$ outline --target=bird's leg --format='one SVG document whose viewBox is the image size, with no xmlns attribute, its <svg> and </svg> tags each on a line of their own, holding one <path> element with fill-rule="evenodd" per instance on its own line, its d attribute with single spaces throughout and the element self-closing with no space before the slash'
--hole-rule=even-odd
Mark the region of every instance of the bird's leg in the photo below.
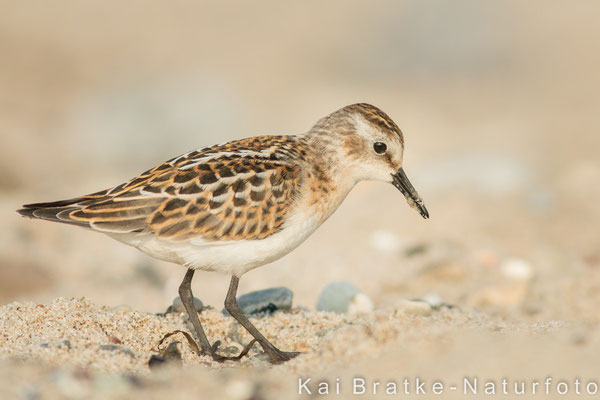
<svg viewBox="0 0 600 400">
<path fill-rule="evenodd" d="M 191 290 L 191 283 L 194 273 L 194 269 L 188 269 L 182 282 L 179 287 L 179 292 L 180 298 L 186 310 L 194 328 L 197 336 L 200 342 L 200 350 L 203 355 L 209 355 L 216 361 L 237 361 L 247 354 L 256 340 L 252 340 L 241 352 L 238 356 L 233 357 L 229 357 L 218 355 L 216 351 L 220 343 L 219 341 L 216 342 L 211 346 L 205 333 L 198 316 L 193 299 L 193 294 Z"/>
<path fill-rule="evenodd" d="M 179 287 L 179 292 L 180 298 L 186 310 L 194 328 L 197 336 L 200 342 L 201 352 L 205 355 L 213 355 L 213 351 L 210 345 L 200 321 L 193 300 L 193 294 L 191 288 L 191 283 L 194 273 L 194 269 L 188 269 L 182 282 Z"/>
<path fill-rule="evenodd" d="M 282 363 L 298 355 L 298 352 L 283 352 L 278 349 L 264 337 L 242 312 L 238 305 L 236 298 L 237 289 L 238 289 L 239 278 L 233 275 L 225 301 L 225 308 L 260 344 L 269 357 L 269 361 L 273 363 Z"/>
</svg>

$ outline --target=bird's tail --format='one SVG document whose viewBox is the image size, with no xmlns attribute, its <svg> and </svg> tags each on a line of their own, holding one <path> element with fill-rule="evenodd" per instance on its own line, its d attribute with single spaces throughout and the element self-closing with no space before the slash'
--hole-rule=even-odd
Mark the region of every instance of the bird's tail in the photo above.
<svg viewBox="0 0 600 400">
<path fill-rule="evenodd" d="M 16 210 L 19 214 L 25 217 L 64 223 L 85 227 L 89 227 L 89 223 L 81 221 L 74 220 L 70 217 L 70 213 L 81 208 L 81 203 L 85 199 L 80 197 L 71 199 L 49 202 L 26 204 L 22 206 L 23 208 Z"/>
</svg>

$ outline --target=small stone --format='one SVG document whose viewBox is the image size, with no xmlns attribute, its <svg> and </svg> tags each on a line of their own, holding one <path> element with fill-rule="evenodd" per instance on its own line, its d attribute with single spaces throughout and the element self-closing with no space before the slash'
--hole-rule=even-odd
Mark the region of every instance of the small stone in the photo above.
<svg viewBox="0 0 600 400">
<path fill-rule="evenodd" d="M 423 299 L 426 303 L 427 303 L 434 309 L 438 308 L 445 304 L 440 296 L 436 293 L 431 293 L 426 295 Z"/>
<path fill-rule="evenodd" d="M 339 314 L 346 313 L 361 313 L 373 311 L 373 304 L 369 297 L 361 293 L 357 287 L 346 281 L 336 281 L 328 284 L 321 293 L 317 302 L 317 311 L 335 312 Z"/>
<path fill-rule="evenodd" d="M 120 346 L 113 344 L 106 344 L 104 345 L 100 345 L 99 348 L 100 350 L 111 351 L 118 351 L 124 354 L 128 355 L 133 358 L 135 358 L 134 354 L 131 350 L 126 347 Z"/>
<path fill-rule="evenodd" d="M 155 370 L 165 365 L 165 358 L 158 354 L 152 354 L 148 362 L 148 366 L 151 370 Z"/>
<path fill-rule="evenodd" d="M 390 232 L 384 231 L 376 231 L 371 234 L 369 244 L 375 249 L 382 252 L 391 254 L 399 251 L 402 245 L 401 239 L 396 235 Z"/>
<path fill-rule="evenodd" d="M 374 307 L 372 301 L 368 296 L 363 293 L 358 293 L 353 298 L 348 306 L 348 313 L 353 315 L 369 313 L 373 311 Z"/>
<path fill-rule="evenodd" d="M 501 264 L 501 270 L 504 276 L 511 279 L 518 281 L 526 282 L 532 279 L 534 274 L 532 266 L 528 262 L 521 259 L 508 259 Z"/>
<path fill-rule="evenodd" d="M 276 311 L 281 310 L 287 310 L 291 309 L 293 298 L 293 293 L 290 289 L 283 287 L 277 287 L 251 292 L 243 295 L 237 298 L 237 303 L 244 314 L 248 315 L 252 315 L 264 313 L 271 314 Z M 224 308 L 222 313 L 225 315 L 230 315 Z"/>
<path fill-rule="evenodd" d="M 406 314 L 424 316 L 428 316 L 432 314 L 432 306 L 428 303 L 424 301 L 418 300 L 403 300 L 396 304 L 397 309 L 402 312 Z"/>
<path fill-rule="evenodd" d="M 181 365 L 182 363 L 182 356 L 180 352 L 178 347 L 179 341 L 175 341 L 170 343 L 161 353 L 161 355 L 165 360 L 167 362 L 172 362 Z"/>
<path fill-rule="evenodd" d="M 179 296 L 174 299 L 172 304 L 168 308 L 165 312 L 165 314 L 172 313 L 186 313 L 186 310 L 180 297 Z M 203 302 L 199 299 L 195 297 L 193 299 L 194 303 L 194 307 L 199 314 L 204 308 Z"/>
<path fill-rule="evenodd" d="M 53 347 L 63 349 L 69 349 L 71 348 L 71 344 L 69 340 L 53 340 L 53 341 L 42 343 L 40 345 L 41 347 L 48 348 Z"/>
<path fill-rule="evenodd" d="M 406 248 L 405 247 L 404 254 L 407 257 L 412 257 L 423 254 L 427 252 L 429 247 L 426 243 L 419 243 Z"/>
<path fill-rule="evenodd" d="M 178 348 L 179 341 L 175 341 L 170 343 L 167 347 L 160 352 L 160 354 L 155 354 L 151 356 L 148 362 L 148 365 L 151 370 L 156 370 L 157 368 L 169 365 L 179 366 L 183 366 L 182 356 Z"/>
</svg>

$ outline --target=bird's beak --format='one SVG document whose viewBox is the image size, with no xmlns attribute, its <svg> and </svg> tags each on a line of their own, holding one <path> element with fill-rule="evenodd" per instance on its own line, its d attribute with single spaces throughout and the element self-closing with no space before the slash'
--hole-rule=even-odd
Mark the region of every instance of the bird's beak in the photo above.
<svg viewBox="0 0 600 400">
<path fill-rule="evenodd" d="M 425 206 L 423 201 L 414 188 L 405 173 L 401 167 L 395 172 L 397 173 L 392 174 L 392 183 L 405 197 L 410 207 L 414 209 L 420 213 L 422 217 L 426 219 L 429 218 L 429 214 Z"/>
</svg>

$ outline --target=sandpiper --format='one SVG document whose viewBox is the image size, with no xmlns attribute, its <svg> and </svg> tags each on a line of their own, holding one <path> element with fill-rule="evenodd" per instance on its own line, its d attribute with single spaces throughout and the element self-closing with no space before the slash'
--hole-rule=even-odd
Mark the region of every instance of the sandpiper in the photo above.
<svg viewBox="0 0 600 400">
<path fill-rule="evenodd" d="M 24 216 L 69 224 L 101 232 L 157 258 L 185 266 L 187 271 L 178 291 L 191 321 L 200 344 L 200 352 L 218 361 L 238 359 L 247 353 L 249 346 L 236 357 L 221 356 L 207 338 L 194 307 L 191 283 L 195 270 L 217 271 L 232 275 L 224 307 L 255 339 L 248 346 L 258 341 L 273 364 L 286 361 L 299 353 L 280 351 L 260 333 L 238 307 L 236 294 L 240 277 L 246 272 L 280 258 L 294 249 L 318 228 L 338 207 L 353 187 L 361 180 L 377 180 L 391 183 L 402 192 L 410 206 L 418 211 L 424 219 L 429 217 L 427 209 L 402 169 L 404 145 L 403 134 L 389 116 L 373 105 L 361 103 L 347 106 L 321 119 L 306 134 L 283 136 L 258 136 L 203 148 L 186 153 L 146 171 L 127 182 L 106 190 L 66 200 L 25 205 L 18 212 Z"/>
</svg>

